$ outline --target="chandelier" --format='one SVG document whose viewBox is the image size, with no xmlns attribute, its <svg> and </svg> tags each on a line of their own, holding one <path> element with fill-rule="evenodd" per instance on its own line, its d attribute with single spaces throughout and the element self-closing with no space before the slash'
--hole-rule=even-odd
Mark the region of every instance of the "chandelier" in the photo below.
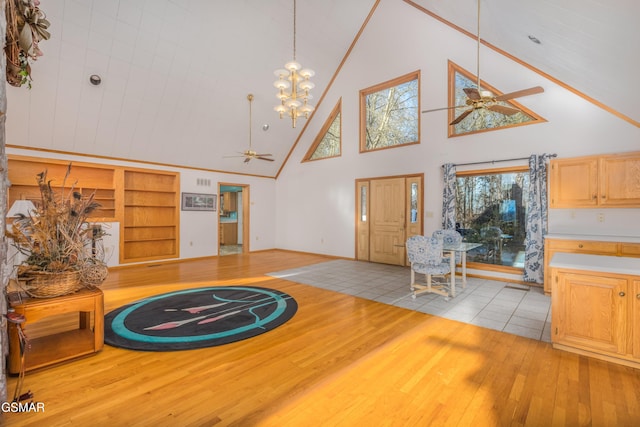
<svg viewBox="0 0 640 427">
<path fill-rule="evenodd" d="M 286 115 L 292 119 L 292 127 L 295 128 L 297 118 L 302 116 L 308 118 L 314 107 L 307 102 L 312 98 L 309 92 L 315 85 L 309 79 L 316 74 L 312 69 L 302 69 L 301 64 L 296 61 L 296 0 L 293 0 L 293 60 L 285 64 L 283 69 L 278 69 L 274 73 L 279 79 L 273 84 L 279 91 L 276 96 L 280 100 L 280 104 L 273 109 L 279 113 L 281 119 Z"/>
</svg>

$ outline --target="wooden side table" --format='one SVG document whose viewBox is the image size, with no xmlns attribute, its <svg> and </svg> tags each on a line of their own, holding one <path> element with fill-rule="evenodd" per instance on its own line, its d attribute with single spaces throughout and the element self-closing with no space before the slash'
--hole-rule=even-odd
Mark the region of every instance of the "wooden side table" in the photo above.
<svg viewBox="0 0 640 427">
<path fill-rule="evenodd" d="M 99 289 L 85 289 L 72 294 L 53 298 L 26 298 L 22 302 L 10 304 L 16 313 L 24 315 L 26 321 L 22 324 L 28 336 L 28 326 L 52 316 L 67 313 L 78 312 L 78 329 L 56 333 L 29 340 L 25 355 L 25 370 L 29 371 L 78 357 L 92 354 L 102 350 L 104 343 L 104 303 L 103 292 Z M 9 322 L 9 345 L 8 372 L 17 375 L 20 371 L 20 348 L 17 325 Z M 94 320 L 93 330 L 91 326 L 91 316 L 92 312 Z"/>
</svg>

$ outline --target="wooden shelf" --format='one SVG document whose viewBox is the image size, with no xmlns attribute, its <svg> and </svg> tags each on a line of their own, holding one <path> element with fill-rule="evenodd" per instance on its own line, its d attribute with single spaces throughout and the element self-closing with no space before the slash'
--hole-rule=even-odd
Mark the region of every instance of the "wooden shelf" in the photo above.
<svg viewBox="0 0 640 427">
<path fill-rule="evenodd" d="M 150 238 L 130 240 L 125 239 L 125 243 L 140 242 L 145 242 L 164 241 L 175 241 L 175 238 L 168 237 L 164 238 L 158 237 L 160 238 Z"/>
<path fill-rule="evenodd" d="M 123 240 L 121 250 L 121 263 L 179 257 L 178 235 L 179 223 L 179 178 L 177 173 L 146 170 L 124 170 L 124 209 L 122 225 Z"/>
<path fill-rule="evenodd" d="M 65 191 L 78 191 L 86 197 L 93 194 L 94 200 L 102 206 L 89 216 L 89 222 L 119 222 L 121 229 L 119 260 L 120 264 L 150 260 L 179 258 L 180 192 L 179 172 L 132 168 L 77 162 L 72 162 L 71 173 L 64 181 L 69 165 L 68 161 L 18 156 L 9 156 L 9 166 L 8 177 L 12 184 L 8 191 L 8 207 L 16 200 L 24 198 L 33 201 L 37 207 L 41 197 L 36 178 L 36 175 L 47 169 L 49 178 L 56 190 L 64 185 Z M 156 247 L 151 247 L 149 242 L 162 242 Z"/>
<path fill-rule="evenodd" d="M 8 191 L 8 206 L 12 205 L 15 200 L 22 199 L 29 199 L 37 206 L 41 201 L 41 195 L 36 178 L 38 174 L 46 170 L 48 179 L 56 192 L 63 191 L 67 193 L 73 190 L 87 197 L 94 193 L 94 200 L 102 206 L 90 214 L 89 219 L 94 220 L 98 219 L 109 221 L 116 221 L 116 209 L 115 168 L 102 165 L 96 165 L 73 161 L 69 176 L 64 180 L 70 163 L 65 161 L 17 156 L 8 156 L 8 177 L 12 184 Z"/>
</svg>

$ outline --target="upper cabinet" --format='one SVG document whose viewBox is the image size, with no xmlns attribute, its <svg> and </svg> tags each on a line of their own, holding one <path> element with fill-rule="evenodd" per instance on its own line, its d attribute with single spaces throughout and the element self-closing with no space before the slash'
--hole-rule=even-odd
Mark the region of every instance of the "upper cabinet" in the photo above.
<svg viewBox="0 0 640 427">
<path fill-rule="evenodd" d="M 237 211 L 237 193 L 233 192 L 222 192 L 221 208 L 221 212 L 233 212 Z"/>
<path fill-rule="evenodd" d="M 615 207 L 640 207 L 640 153 L 633 153 L 622 155 L 604 156 L 600 159 L 599 166 L 600 174 L 602 178 L 599 181 L 599 195 L 600 205 Z"/>
<path fill-rule="evenodd" d="M 640 152 L 550 160 L 550 208 L 567 208 L 624 207 L 636 208 L 640 207 Z"/>
</svg>

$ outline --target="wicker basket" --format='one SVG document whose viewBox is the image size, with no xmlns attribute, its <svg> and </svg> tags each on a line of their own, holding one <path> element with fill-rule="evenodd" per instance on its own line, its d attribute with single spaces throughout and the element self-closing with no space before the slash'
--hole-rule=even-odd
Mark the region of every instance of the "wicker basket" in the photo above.
<svg viewBox="0 0 640 427">
<path fill-rule="evenodd" d="M 66 295 L 78 291 L 83 287 L 80 278 L 80 273 L 77 271 L 55 272 L 51 272 L 29 271 L 19 278 L 24 282 L 24 290 L 31 296 L 37 298 L 48 298 Z"/>
<path fill-rule="evenodd" d="M 90 288 L 97 287 L 102 284 L 108 275 L 108 269 L 107 265 L 101 262 L 95 261 L 96 262 L 88 263 L 82 267 L 79 273 L 79 277 L 81 282 L 83 286 Z"/>
</svg>

